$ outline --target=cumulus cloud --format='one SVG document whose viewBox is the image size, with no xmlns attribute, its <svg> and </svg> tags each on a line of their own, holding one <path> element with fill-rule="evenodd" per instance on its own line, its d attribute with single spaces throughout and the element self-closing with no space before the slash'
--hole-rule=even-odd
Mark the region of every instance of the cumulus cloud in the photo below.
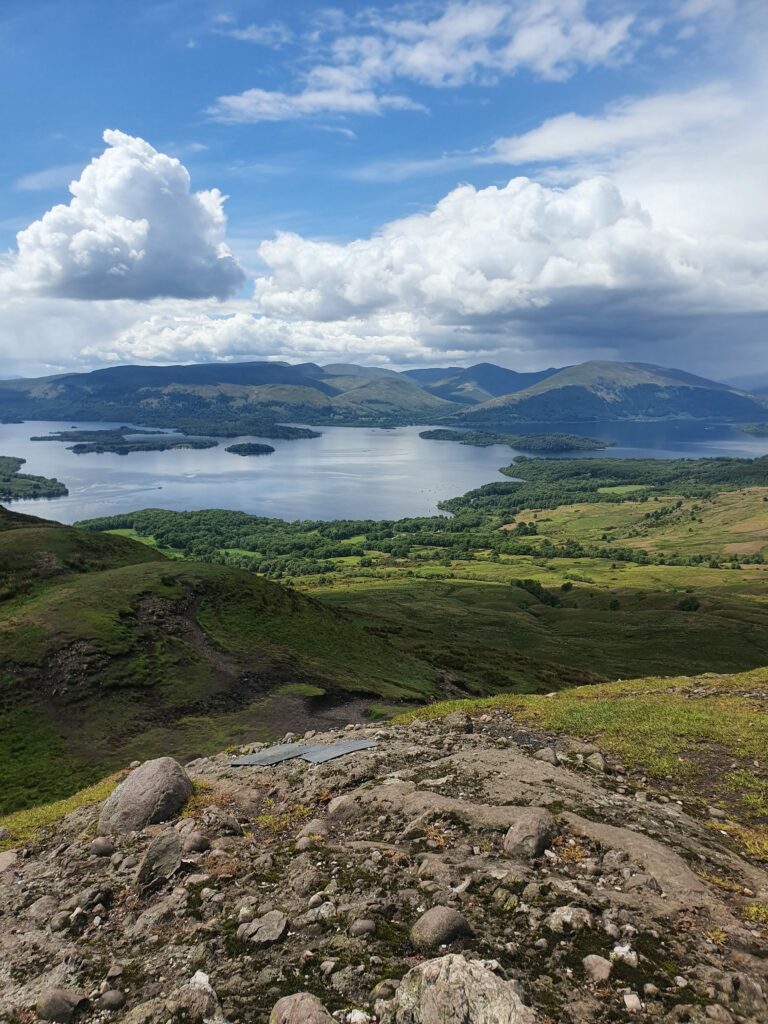
<svg viewBox="0 0 768 1024">
<path fill-rule="evenodd" d="M 219 97 L 208 111 L 213 118 L 227 123 L 284 120 L 324 113 L 380 114 L 384 109 L 423 109 L 422 105 L 401 94 L 383 91 L 386 84 L 396 80 L 439 88 L 452 88 L 475 82 L 485 83 L 525 68 L 540 77 L 555 80 L 567 79 L 577 68 L 617 63 L 629 53 L 636 42 L 630 37 L 634 16 L 626 14 L 597 19 L 589 17 L 586 0 L 531 0 L 527 3 L 475 2 L 448 3 L 436 17 L 395 19 L 374 8 L 361 13 L 352 28 L 344 23 L 325 45 L 324 59 L 310 68 L 294 91 L 249 89 L 239 94 Z"/>
<path fill-rule="evenodd" d="M 628 297 L 645 297 L 649 312 L 664 303 L 684 309 L 724 307 L 753 309 L 764 306 L 768 276 L 768 243 L 735 244 L 728 240 L 692 238 L 654 226 L 650 215 L 636 202 L 629 200 L 604 176 L 584 181 L 568 189 L 550 188 L 520 176 L 501 188 L 460 187 L 447 195 L 431 212 L 393 221 L 373 237 L 343 245 L 312 241 L 286 232 L 261 245 L 259 252 L 271 273 L 256 280 L 255 296 L 258 309 L 266 315 L 329 320 L 386 312 L 419 310 L 438 323 L 476 325 L 524 316 L 552 321 L 559 309 L 588 308 L 593 302 L 626 304 Z"/>
<path fill-rule="evenodd" d="M 55 206 L 17 236 L 18 251 L 6 274 L 5 284 L 50 295 L 81 299 L 148 299 L 159 296 L 190 298 L 228 296 L 242 284 L 245 276 L 224 242 L 226 221 L 223 209 L 224 197 L 218 190 L 191 192 L 189 173 L 179 160 L 159 152 L 143 140 L 110 129 L 103 134 L 108 148 L 86 167 L 79 179 L 70 183 L 71 202 Z"/>
</svg>

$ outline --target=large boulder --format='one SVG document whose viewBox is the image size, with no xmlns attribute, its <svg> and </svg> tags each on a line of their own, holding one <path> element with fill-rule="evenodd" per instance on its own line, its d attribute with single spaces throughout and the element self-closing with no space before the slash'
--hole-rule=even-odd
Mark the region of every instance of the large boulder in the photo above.
<svg viewBox="0 0 768 1024">
<path fill-rule="evenodd" d="M 466 960 L 462 955 L 451 954 L 418 965 L 406 974 L 398 990 L 393 1003 L 393 1024 L 533 1024 L 536 1020 L 534 1012 L 523 1004 L 513 986 L 497 976 L 479 962 Z"/>
<path fill-rule="evenodd" d="M 504 841 L 504 850 L 510 856 L 521 860 L 534 858 L 540 856 L 549 844 L 556 831 L 556 821 L 546 809 L 534 807 L 520 807 L 516 812 L 516 819 L 507 831 Z"/>
<path fill-rule="evenodd" d="M 316 996 L 306 992 L 284 996 L 274 1006 L 269 1019 L 269 1024 L 337 1024 Z"/>
<path fill-rule="evenodd" d="M 192 783 L 184 769 L 177 761 L 169 757 L 162 757 L 144 763 L 133 771 L 114 791 L 104 804 L 99 821 L 99 831 L 101 835 L 139 831 L 148 825 L 167 821 L 180 811 L 193 792 Z"/>
</svg>

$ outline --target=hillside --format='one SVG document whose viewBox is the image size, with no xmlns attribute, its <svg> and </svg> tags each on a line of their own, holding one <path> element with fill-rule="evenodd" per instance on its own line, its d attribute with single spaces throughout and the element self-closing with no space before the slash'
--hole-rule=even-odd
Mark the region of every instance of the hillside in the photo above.
<svg viewBox="0 0 768 1024">
<path fill-rule="evenodd" d="M 403 373 L 416 381 L 427 391 L 440 398 L 465 405 L 472 405 L 485 402 L 492 398 L 521 391 L 561 371 L 555 368 L 532 372 L 519 372 L 487 363 L 481 363 L 465 368 L 425 369 L 407 370 Z"/>
<path fill-rule="evenodd" d="M 314 733 L 311 744 L 356 740 L 373 745 L 325 764 L 310 765 L 297 757 L 266 767 L 232 767 L 229 753 L 200 759 L 183 769 L 169 759 L 140 766 L 62 803 L 0 820 L 7 851 L 0 854 L 0 1015 L 14 1022 L 77 1016 L 78 1024 L 96 1024 L 112 1016 L 135 1024 L 168 1021 L 270 1024 L 623 1024 L 646 1019 L 665 1024 L 762 1024 L 768 1017 L 768 843 L 765 769 L 755 768 L 768 742 L 766 707 L 768 674 L 762 669 L 742 676 L 638 679 L 558 694 L 434 705 L 395 724 Z M 258 753 L 264 745 L 250 742 L 236 753 Z"/>
<path fill-rule="evenodd" d="M 318 423 L 383 424 L 425 421 L 453 410 L 454 405 L 420 388 L 418 384 L 402 374 L 342 364 L 322 368 L 313 364 L 290 365 L 272 362 L 178 366 L 121 366 L 85 373 L 75 373 L 40 379 L 0 381 L 0 403 L 10 416 L 35 419 L 76 419 L 137 422 L 149 426 L 175 427 L 189 432 L 226 434 L 259 433 L 269 436 L 274 423 L 284 420 Z"/>
<path fill-rule="evenodd" d="M 764 414 L 765 404 L 760 398 L 682 371 L 644 364 L 593 361 L 563 369 L 523 390 L 493 398 L 465 412 L 454 414 L 452 420 L 468 426 L 496 429 L 521 421 L 557 422 L 644 418 L 657 419 L 684 417 L 699 419 L 750 420 Z"/>
<path fill-rule="evenodd" d="M 0 404 L 8 418 L 133 422 L 148 426 L 171 427 L 198 434 L 292 436 L 284 422 L 387 426 L 416 423 L 449 423 L 503 431 L 516 422 L 685 417 L 759 422 L 766 415 L 766 400 L 681 371 L 635 363 L 595 362 L 522 374 L 487 362 L 464 368 L 433 368 L 396 371 L 378 367 L 254 362 L 177 366 L 118 366 L 86 373 L 72 373 L 37 379 L 0 381 Z"/>
<path fill-rule="evenodd" d="M 224 745 L 239 734 L 266 736 L 306 719 L 305 699 L 310 700 L 313 721 L 333 721 L 334 706 L 347 703 L 342 716 L 362 715 L 365 699 L 413 699 L 437 690 L 438 673 L 409 655 L 399 653 L 350 618 L 249 573 L 226 567 L 168 560 L 156 550 L 123 537 L 96 534 L 3 512 L 0 522 L 0 650 L 2 689 L 0 772 L 0 808 L 7 810 L 67 793 L 132 758 L 166 750 L 186 757 Z"/>
</svg>

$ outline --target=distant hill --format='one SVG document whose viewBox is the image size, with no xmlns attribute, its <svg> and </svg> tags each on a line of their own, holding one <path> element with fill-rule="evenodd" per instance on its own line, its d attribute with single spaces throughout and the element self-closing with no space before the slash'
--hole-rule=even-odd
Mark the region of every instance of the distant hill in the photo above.
<svg viewBox="0 0 768 1024">
<path fill-rule="evenodd" d="M 380 367 L 361 367 L 354 364 L 290 364 L 263 361 L 182 366 L 126 366 L 34 379 L 0 381 L 0 407 L 7 418 L 117 421 L 176 428 L 197 434 L 289 436 L 292 429 L 274 425 L 289 423 L 389 426 L 401 424 L 456 424 L 502 431 L 526 421 L 580 421 L 643 418 L 687 418 L 750 421 L 764 420 L 768 403 L 755 395 L 681 371 L 639 363 L 592 362 L 522 374 L 487 362 L 468 367 L 410 369 L 401 373 Z"/>
<path fill-rule="evenodd" d="M 426 390 L 432 394 L 443 399 L 469 405 L 482 403 L 494 397 L 518 392 L 559 372 L 556 368 L 527 373 L 521 373 L 489 363 L 480 363 L 467 368 L 458 368 L 454 367 L 443 369 L 405 370 L 404 374 L 415 380 Z"/>
<path fill-rule="evenodd" d="M 525 421 L 558 422 L 650 418 L 667 419 L 672 418 L 719 419 L 745 421 L 765 414 L 766 404 L 755 396 L 683 371 L 646 364 L 592 361 L 563 369 L 520 391 L 494 398 L 452 417 L 452 421 L 467 425 L 498 428 Z"/>
<path fill-rule="evenodd" d="M 174 427 L 197 433 L 269 433 L 269 426 L 277 422 L 310 420 L 319 424 L 362 424 L 391 425 L 404 422 L 425 422 L 453 411 L 454 405 L 422 389 L 416 382 L 394 371 L 340 364 L 323 368 L 311 363 L 294 365 L 270 362 L 156 367 L 152 366 L 120 366 L 89 372 L 18 381 L 0 381 L 0 405 L 6 415 L 32 419 L 77 419 L 139 422 L 144 425 Z"/>
<path fill-rule="evenodd" d="M 122 536 L 90 532 L 0 510 L 0 658 L 3 686 L 0 707 L 0 812 L 61 796 L 138 756 L 170 752 L 189 757 L 246 733 L 267 737 L 281 732 L 310 713 L 301 704 L 314 695 L 312 714 L 323 720 L 324 709 L 351 699 L 422 697 L 437 691 L 437 672 L 365 630 L 348 616 L 250 573 L 228 567 L 169 559 L 153 548 Z"/>
</svg>

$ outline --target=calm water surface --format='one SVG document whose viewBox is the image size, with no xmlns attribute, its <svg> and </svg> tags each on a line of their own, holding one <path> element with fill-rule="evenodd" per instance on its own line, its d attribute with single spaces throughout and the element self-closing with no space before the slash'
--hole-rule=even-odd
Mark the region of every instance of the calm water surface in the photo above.
<svg viewBox="0 0 768 1024">
<path fill-rule="evenodd" d="M 510 463 L 517 453 L 502 445 L 482 449 L 418 438 L 422 425 L 392 429 L 321 427 L 321 438 L 290 441 L 248 437 L 222 440 L 217 448 L 149 453 L 73 455 L 62 442 L 31 442 L 29 437 L 72 428 L 104 428 L 121 424 L 28 421 L 23 424 L 0 425 L 0 453 L 28 460 L 22 471 L 59 479 L 70 489 L 67 498 L 7 503 L 9 507 L 65 522 L 151 507 L 179 510 L 225 508 L 284 519 L 393 518 L 436 514 L 438 501 L 501 478 L 499 468 Z M 616 441 L 607 454 L 614 457 L 694 458 L 720 456 L 756 456 L 768 453 L 768 438 L 752 438 L 730 427 L 685 423 L 614 423 L 606 424 L 527 424 L 525 432 L 569 432 Z M 264 441 L 277 450 L 270 456 L 244 458 L 224 452 L 228 444 L 249 440 Z M 605 452 L 589 452 L 580 457 L 603 457 Z"/>
</svg>

